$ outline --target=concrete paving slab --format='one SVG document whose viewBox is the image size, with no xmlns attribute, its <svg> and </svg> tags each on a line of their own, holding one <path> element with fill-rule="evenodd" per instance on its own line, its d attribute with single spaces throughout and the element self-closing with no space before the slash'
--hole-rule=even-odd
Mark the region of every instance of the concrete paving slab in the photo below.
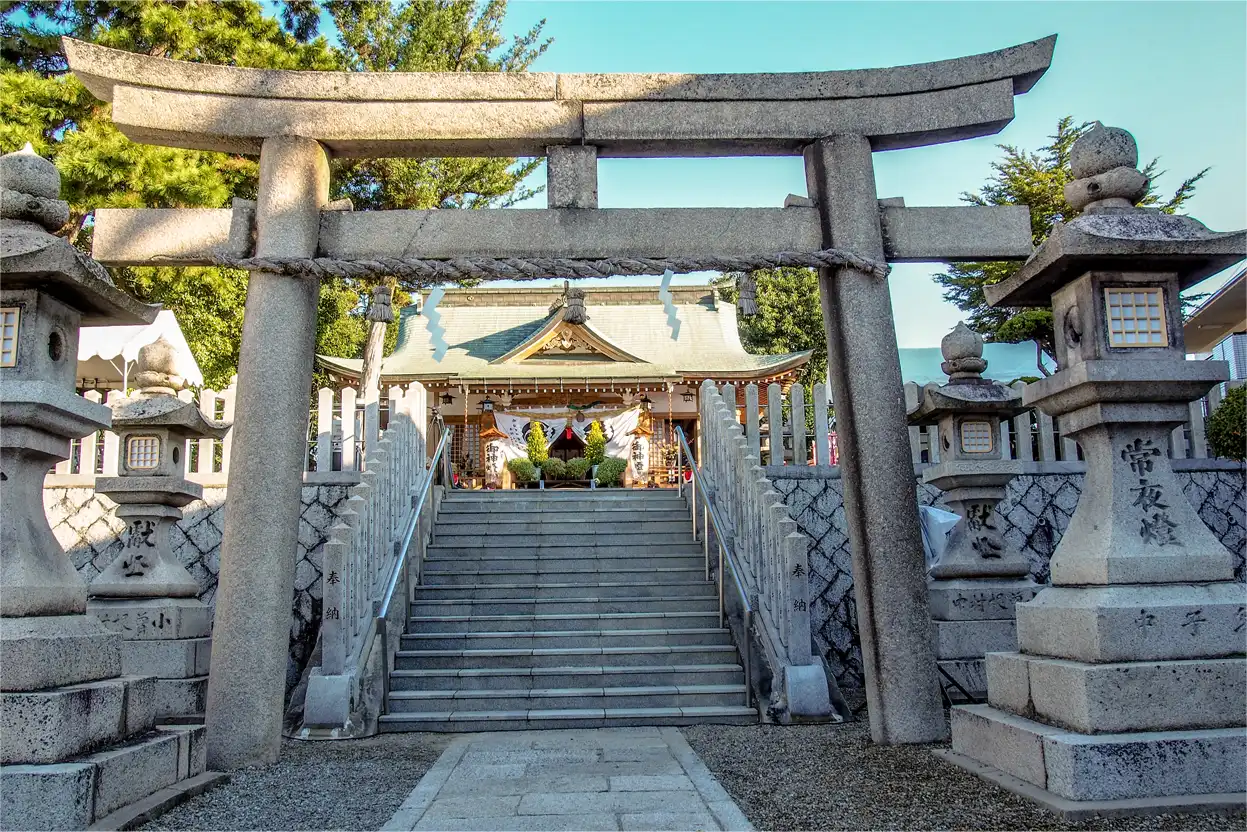
<svg viewBox="0 0 1247 832">
<path fill-rule="evenodd" d="M 572 830 L 753 829 L 741 812 L 676 729 L 648 727 L 465 734 L 455 740 L 387 824 L 386 830 Z"/>
</svg>

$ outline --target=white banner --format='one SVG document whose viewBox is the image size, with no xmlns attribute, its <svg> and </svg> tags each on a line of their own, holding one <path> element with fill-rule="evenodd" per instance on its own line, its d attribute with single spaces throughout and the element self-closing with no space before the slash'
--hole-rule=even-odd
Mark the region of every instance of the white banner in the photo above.
<svg viewBox="0 0 1247 832">
<path fill-rule="evenodd" d="M 532 408 L 522 412 L 494 413 L 496 425 L 508 438 L 494 441 L 500 446 L 504 460 L 525 457 L 527 453 L 526 432 L 530 423 L 535 420 L 541 424 L 546 438 L 547 447 L 557 440 L 567 426 L 569 414 L 571 429 L 581 441 L 585 441 L 587 432 L 594 419 L 600 421 L 607 439 L 606 456 L 628 459 L 633 437 L 629 433 L 637 427 L 641 410 L 639 406 L 622 410 L 612 407 L 595 407 L 582 411 L 571 411 L 562 407 Z M 584 419 L 577 421 L 577 413 L 583 414 Z"/>
</svg>

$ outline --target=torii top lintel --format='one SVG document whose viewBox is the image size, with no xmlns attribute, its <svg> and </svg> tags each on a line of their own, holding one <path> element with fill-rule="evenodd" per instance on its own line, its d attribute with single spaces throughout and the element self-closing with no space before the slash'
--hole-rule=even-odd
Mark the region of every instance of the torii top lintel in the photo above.
<svg viewBox="0 0 1247 832">
<path fill-rule="evenodd" d="M 919 146 L 997 133 L 1014 117 L 1013 96 L 1028 91 L 1049 67 L 1056 36 L 978 55 L 892 68 L 804 73 L 711 74 L 400 73 L 265 70 L 183 62 L 106 48 L 64 38 L 70 68 L 94 95 L 113 104 L 112 121 L 133 141 L 155 145 L 255 154 L 266 137 L 294 134 L 316 139 L 340 157 L 449 156 L 544 156 L 549 145 L 594 144 L 602 157 L 798 155 L 806 144 L 825 136 L 848 133 L 868 136 L 876 151 Z"/>
</svg>

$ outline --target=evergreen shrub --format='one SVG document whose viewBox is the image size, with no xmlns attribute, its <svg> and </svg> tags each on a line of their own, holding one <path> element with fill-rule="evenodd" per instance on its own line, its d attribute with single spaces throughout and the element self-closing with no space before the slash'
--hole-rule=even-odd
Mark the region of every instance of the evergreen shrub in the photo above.
<svg viewBox="0 0 1247 832">
<path fill-rule="evenodd" d="M 529 424 L 527 436 L 527 455 L 529 460 L 535 466 L 540 466 L 549 458 L 544 428 L 538 420 L 534 419 Z"/>
<path fill-rule="evenodd" d="M 1206 436 L 1214 454 L 1219 457 L 1243 462 L 1247 456 L 1247 386 L 1240 385 L 1229 391 L 1218 407 L 1209 417 L 1206 423 Z"/>
<path fill-rule="evenodd" d="M 540 466 L 544 473 L 547 480 L 561 480 L 567 478 L 567 464 L 562 460 L 557 458 L 551 457 L 542 462 Z"/>
<path fill-rule="evenodd" d="M 618 487 L 622 485 L 623 476 L 627 467 L 627 461 L 614 457 L 609 457 L 598 465 L 596 477 L 598 487 Z"/>
<path fill-rule="evenodd" d="M 537 468 L 530 460 L 523 458 L 510 459 L 506 464 L 508 469 L 512 474 L 517 482 L 522 483 L 527 483 L 537 481 Z"/>
<path fill-rule="evenodd" d="M 579 457 L 567 461 L 566 465 L 567 479 L 580 480 L 586 479 L 592 465 L 587 458 Z"/>
<path fill-rule="evenodd" d="M 600 422 L 595 420 L 591 425 L 586 435 L 586 445 L 585 458 L 593 465 L 601 465 L 605 459 L 606 438 Z"/>
</svg>

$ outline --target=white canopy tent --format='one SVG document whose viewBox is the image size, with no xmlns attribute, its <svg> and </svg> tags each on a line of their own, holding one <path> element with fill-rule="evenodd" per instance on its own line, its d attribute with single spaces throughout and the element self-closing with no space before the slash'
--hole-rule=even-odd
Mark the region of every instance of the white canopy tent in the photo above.
<svg viewBox="0 0 1247 832">
<path fill-rule="evenodd" d="M 203 385 L 203 377 L 173 311 L 161 310 L 151 325 L 125 326 L 83 327 L 80 332 L 77 373 L 78 384 L 82 389 L 126 390 L 139 350 L 163 337 L 174 346 L 177 374 L 185 378 L 188 384 L 198 387 Z"/>
</svg>

